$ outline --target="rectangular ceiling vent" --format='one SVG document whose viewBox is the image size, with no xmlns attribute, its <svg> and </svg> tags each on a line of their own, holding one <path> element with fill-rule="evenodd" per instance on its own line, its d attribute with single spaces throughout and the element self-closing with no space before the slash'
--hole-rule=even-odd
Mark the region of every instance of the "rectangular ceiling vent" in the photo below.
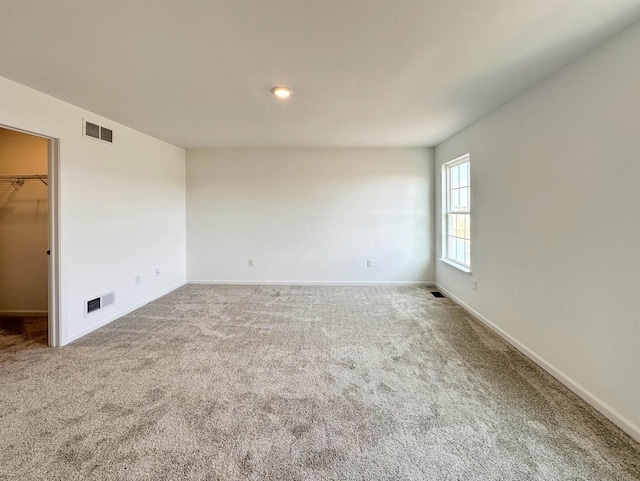
<svg viewBox="0 0 640 481">
<path fill-rule="evenodd" d="M 83 119 L 83 136 L 104 142 L 113 144 L 113 132 L 112 130 L 89 121 Z"/>
<path fill-rule="evenodd" d="M 115 304 L 115 293 L 116 292 L 112 291 L 101 296 L 91 299 L 85 301 L 85 317 L 93 313 L 106 308 Z"/>
</svg>

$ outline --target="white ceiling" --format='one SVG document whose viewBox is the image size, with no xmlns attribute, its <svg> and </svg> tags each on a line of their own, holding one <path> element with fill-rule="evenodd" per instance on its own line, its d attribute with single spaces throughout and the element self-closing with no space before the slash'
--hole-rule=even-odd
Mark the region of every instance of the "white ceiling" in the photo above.
<svg viewBox="0 0 640 481">
<path fill-rule="evenodd" d="M 185 148 L 314 146 L 333 147 L 386 146 L 424 146 L 438 143 L 563 66 L 618 31 L 640 19 L 640 0 L 464 0 L 382 1 L 360 0 L 235 1 L 143 0 L 0 0 L 0 75 L 9 78 Z M 269 92 L 272 85 L 290 85 L 296 92 L 288 101 L 277 101 Z"/>
</svg>

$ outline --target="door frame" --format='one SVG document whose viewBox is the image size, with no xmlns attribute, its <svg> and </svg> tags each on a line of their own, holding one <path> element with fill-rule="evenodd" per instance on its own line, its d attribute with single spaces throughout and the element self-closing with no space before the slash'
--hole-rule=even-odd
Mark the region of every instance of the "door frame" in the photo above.
<svg viewBox="0 0 640 481">
<path fill-rule="evenodd" d="M 60 287 L 61 283 L 60 270 L 60 223 L 59 200 L 59 139 L 54 137 L 8 125 L 0 124 L 1 128 L 15 131 L 47 139 L 48 143 L 48 165 L 47 169 L 48 197 L 48 241 L 50 254 L 48 258 L 48 346 L 53 347 L 58 347 L 62 345 L 62 334 L 60 314 Z"/>
</svg>

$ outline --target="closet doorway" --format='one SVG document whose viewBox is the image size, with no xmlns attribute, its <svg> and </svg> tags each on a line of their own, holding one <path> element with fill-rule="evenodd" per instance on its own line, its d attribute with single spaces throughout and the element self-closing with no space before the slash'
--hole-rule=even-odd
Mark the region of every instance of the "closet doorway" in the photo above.
<svg viewBox="0 0 640 481">
<path fill-rule="evenodd" d="M 55 274 L 58 264 L 52 261 L 57 231 L 55 209 L 56 205 L 55 186 L 57 140 L 6 127 L 0 125 L 0 350 L 9 352 L 42 347 L 59 345 L 55 292 Z"/>
</svg>

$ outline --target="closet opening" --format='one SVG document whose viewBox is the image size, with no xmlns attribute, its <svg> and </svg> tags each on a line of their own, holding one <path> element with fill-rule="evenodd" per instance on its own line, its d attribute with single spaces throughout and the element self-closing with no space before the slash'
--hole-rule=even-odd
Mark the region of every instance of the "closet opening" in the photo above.
<svg viewBox="0 0 640 481">
<path fill-rule="evenodd" d="M 56 199 L 55 195 L 57 140 L 14 129 L 0 126 L 0 351 L 14 351 L 60 345 L 57 324 L 56 279 L 57 264 L 54 250 L 57 230 L 55 220 Z"/>
</svg>

